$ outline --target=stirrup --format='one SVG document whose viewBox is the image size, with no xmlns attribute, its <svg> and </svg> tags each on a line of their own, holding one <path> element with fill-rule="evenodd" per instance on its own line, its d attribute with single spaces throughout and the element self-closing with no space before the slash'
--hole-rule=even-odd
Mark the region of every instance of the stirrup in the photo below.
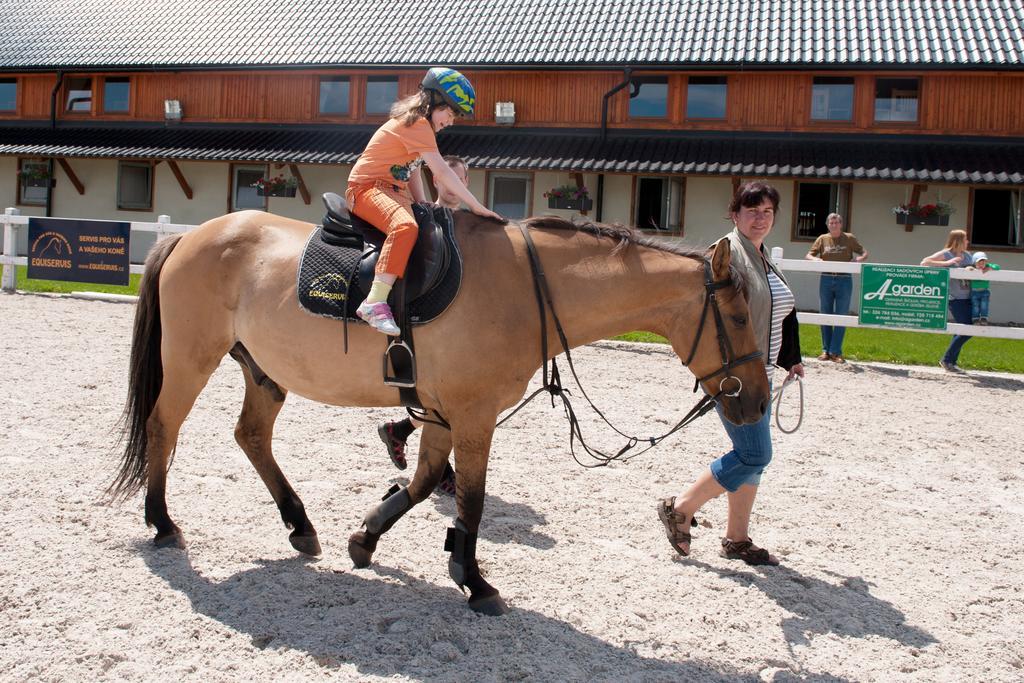
<svg viewBox="0 0 1024 683">
<path fill-rule="evenodd" d="M 388 346 L 383 357 L 383 363 L 384 385 L 405 388 L 412 388 L 416 386 L 416 365 L 415 356 L 411 347 L 399 338 L 394 338 Z M 389 375 L 389 362 L 394 371 L 394 375 Z"/>
</svg>

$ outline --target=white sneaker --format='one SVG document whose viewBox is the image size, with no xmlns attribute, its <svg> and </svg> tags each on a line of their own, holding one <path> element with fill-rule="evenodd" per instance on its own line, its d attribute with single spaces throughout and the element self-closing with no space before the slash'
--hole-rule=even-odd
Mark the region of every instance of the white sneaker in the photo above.
<svg viewBox="0 0 1024 683">
<path fill-rule="evenodd" d="M 947 372 L 956 373 L 962 373 L 965 372 L 954 363 L 950 363 L 945 361 L 940 361 L 939 365 Z"/>
<path fill-rule="evenodd" d="M 374 329 L 390 336 L 398 336 L 402 333 L 394 320 L 392 312 L 387 302 L 369 303 L 364 301 L 356 310 L 356 315 L 361 319 L 368 323 Z"/>
</svg>

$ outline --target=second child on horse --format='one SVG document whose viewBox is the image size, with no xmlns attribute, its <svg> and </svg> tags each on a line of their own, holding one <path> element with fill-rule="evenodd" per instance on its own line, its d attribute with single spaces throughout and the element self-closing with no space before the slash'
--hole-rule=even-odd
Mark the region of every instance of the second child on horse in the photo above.
<svg viewBox="0 0 1024 683">
<path fill-rule="evenodd" d="M 481 204 L 451 169 L 438 150 L 436 134 L 463 116 L 472 116 L 475 108 L 475 92 L 469 80 L 459 72 L 449 68 L 432 68 L 426 74 L 417 93 L 396 102 L 391 108 L 390 119 L 376 131 L 350 173 L 346 194 L 350 211 L 373 225 L 387 235 L 380 254 L 369 294 L 355 313 L 373 328 L 388 335 L 400 335 L 387 299 L 396 280 L 404 275 L 408 259 L 418 237 L 418 227 L 411 205 L 429 201 L 424 189 L 420 168 L 426 162 L 438 186 L 459 198 L 475 215 L 503 219 Z"/>
</svg>

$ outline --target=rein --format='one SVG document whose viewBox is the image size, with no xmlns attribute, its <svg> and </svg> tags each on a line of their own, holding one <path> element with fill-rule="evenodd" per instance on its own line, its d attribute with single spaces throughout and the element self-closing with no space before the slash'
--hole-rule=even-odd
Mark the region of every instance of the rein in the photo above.
<svg viewBox="0 0 1024 683">
<path fill-rule="evenodd" d="M 543 385 L 523 401 L 495 426 L 501 426 L 541 392 L 549 392 L 553 407 L 555 398 L 560 398 L 570 427 L 570 450 L 577 464 L 589 468 L 604 466 L 615 460 L 629 460 L 655 447 L 663 440 L 710 411 L 721 396 L 736 397 L 742 389 L 742 381 L 728 373 L 732 368 L 758 358 L 763 354 L 759 351 L 731 360 L 733 352 L 715 296 L 716 291 L 729 285 L 731 280 L 714 283 L 708 260 L 703 263 L 706 294 L 700 322 L 690 353 L 683 365 L 688 365 L 694 358 L 709 309 L 713 310 L 722 365 L 718 370 L 696 380 L 693 392 L 697 390 L 701 382 L 722 374 L 726 375 L 719 383 L 719 391 L 712 396 L 706 393 L 677 424 L 661 436 L 642 438 L 626 434 L 613 425 L 589 398 L 576 372 L 565 333 L 557 315 L 540 259 L 527 227 L 520 222 L 519 226 L 527 246 L 541 322 L 541 347 L 543 374 Z M 579 422 L 568 398 L 569 392 L 563 388 L 555 358 L 550 359 L 551 367 L 550 375 L 548 370 L 547 309 L 549 309 L 572 375 L 580 391 L 591 407 L 610 428 L 627 439 L 627 443 L 614 454 L 609 454 L 588 445 L 583 438 Z M 576 438 L 589 456 L 598 462 L 594 464 L 582 463 L 575 453 L 574 444 Z M 650 443 L 647 447 L 628 456 L 624 455 L 641 442 Z M 733 392 L 726 392 L 725 383 L 731 378 L 738 384 Z"/>
</svg>

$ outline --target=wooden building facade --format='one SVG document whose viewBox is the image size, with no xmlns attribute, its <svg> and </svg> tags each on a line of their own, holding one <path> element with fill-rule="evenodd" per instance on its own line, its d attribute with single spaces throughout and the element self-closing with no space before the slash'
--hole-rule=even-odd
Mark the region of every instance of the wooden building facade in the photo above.
<svg viewBox="0 0 1024 683">
<path fill-rule="evenodd" d="M 313 222 L 322 214 L 317 197 L 324 191 L 342 191 L 352 163 L 395 99 L 415 91 L 427 65 L 442 63 L 461 69 L 476 85 L 478 114 L 439 136 L 441 151 L 460 154 L 471 163 L 471 189 L 494 209 L 509 216 L 574 212 L 550 207 L 544 193 L 562 185 L 586 186 L 595 205 L 586 218 L 630 224 L 668 236 L 708 243 L 729 227 L 722 217 L 733 187 L 743 179 L 764 178 L 780 187 L 784 204 L 772 238 L 790 257 L 803 255 L 831 212 L 840 212 L 877 261 L 913 263 L 942 246 L 948 228 L 966 228 L 972 243 L 1013 269 L 1024 265 L 1024 50 L 996 52 L 994 30 L 1024 30 L 1024 16 L 1009 15 L 999 24 L 961 12 L 955 17 L 937 0 L 928 9 L 939 20 L 958 23 L 963 42 L 953 53 L 938 41 L 911 52 L 891 42 L 858 43 L 859 26 L 834 33 L 835 52 L 764 30 L 757 51 L 734 41 L 711 55 L 700 40 L 689 50 L 654 40 L 672 20 L 698 28 L 715 23 L 713 15 L 646 16 L 633 41 L 643 48 L 631 58 L 592 44 L 601 33 L 600 18 L 562 54 L 544 43 L 520 55 L 534 19 L 510 15 L 496 25 L 487 49 L 462 50 L 455 34 L 434 45 L 410 25 L 378 28 L 381 34 L 420 35 L 415 58 L 385 62 L 373 56 L 380 34 L 338 44 L 327 61 L 296 50 L 295 30 L 271 24 L 265 56 L 209 57 L 203 35 L 183 39 L 189 58 L 138 57 L 109 51 L 87 63 L 48 53 L 0 55 L 0 205 L 17 207 L 22 213 L 145 220 L 167 213 L 175 222 L 198 223 L 229 211 L 255 207 Z M 938 226 L 899 223 L 892 209 L 901 204 L 948 203 L 955 211 Z M 297 178 L 295 197 L 259 197 L 252 183 L 274 174 Z M 1024 320 L 1024 305 L 1003 310 L 994 296 L 993 318 Z M 49 175 L 49 186 L 25 183 L 30 175 Z M 795 37 L 808 19 L 778 34 Z M 180 21 L 185 8 L 165 17 L 162 21 Z M 84 29 L 68 19 L 67 36 Z M 841 4 L 860 11 L 857 0 L 842 0 Z M 435 19 L 406 17 L 417 26 Z M 891 26 L 907 19 L 894 13 Z"/>
</svg>

